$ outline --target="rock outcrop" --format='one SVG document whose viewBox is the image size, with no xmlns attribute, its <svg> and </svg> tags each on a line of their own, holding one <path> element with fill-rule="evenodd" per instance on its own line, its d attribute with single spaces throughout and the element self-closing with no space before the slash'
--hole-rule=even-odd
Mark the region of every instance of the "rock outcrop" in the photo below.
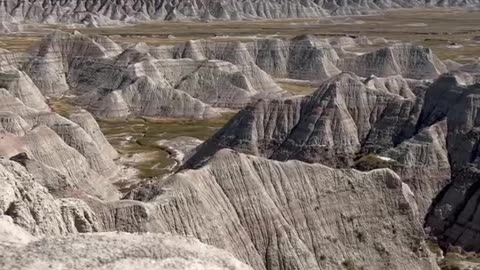
<svg viewBox="0 0 480 270">
<path fill-rule="evenodd" d="M 191 164 L 198 163 L 219 149 L 227 147 L 243 152 L 278 160 L 296 159 L 308 162 L 319 162 L 330 166 L 339 167 L 352 166 L 356 154 L 361 152 L 366 153 L 393 146 L 399 141 L 404 126 L 412 125 L 411 120 L 416 118 L 420 112 L 417 107 L 418 102 L 415 96 L 408 98 L 392 93 L 387 90 L 381 91 L 367 87 L 359 77 L 350 73 L 343 73 L 325 82 L 313 95 L 300 98 L 295 98 L 279 100 L 264 100 L 250 106 L 241 112 L 221 130 L 203 144 L 189 162 Z"/>
<path fill-rule="evenodd" d="M 157 234 L 151 234 L 145 235 L 121 233 L 99 233 L 95 234 L 85 234 L 66 237 L 51 237 L 35 240 L 26 243 L 12 244 L 0 243 L 0 267 L 4 269 L 16 268 L 21 269 L 43 269 L 47 268 L 52 269 L 99 269 L 158 269 L 173 270 L 192 269 L 239 270 L 251 270 L 252 268 L 242 263 L 227 252 L 218 249 L 201 243 L 198 240 L 169 235 Z"/>
<path fill-rule="evenodd" d="M 4 215 L 9 217 L 14 223 L 34 235 L 64 235 L 68 233 L 85 232 L 93 232 L 98 230 L 94 212 L 81 200 L 69 199 L 54 199 L 47 189 L 37 182 L 37 180 L 18 163 L 0 158 L 0 178 L 2 181 L 2 188 L 0 192 L 0 216 Z"/>
<path fill-rule="evenodd" d="M 257 65 L 268 73 L 276 77 L 283 77 L 287 78 L 320 81 L 325 80 L 341 72 L 336 66 L 339 57 L 334 49 L 327 40 L 322 40 L 316 37 L 309 35 L 302 35 L 289 40 L 284 40 L 275 38 L 261 39 L 257 40 L 250 45 L 251 56 L 255 58 Z"/>
<path fill-rule="evenodd" d="M 395 173 L 387 169 L 383 169 L 366 172 L 333 169 L 319 164 L 311 165 L 297 161 L 280 162 L 242 154 L 229 150 L 221 150 L 204 166 L 197 170 L 186 170 L 169 177 L 164 183 L 141 187 L 153 191 L 140 193 L 145 202 L 132 207 L 125 204 L 121 209 L 137 222 L 144 221 L 143 228 L 162 232 L 172 232 L 184 235 L 192 235 L 202 241 L 227 250 L 256 269 L 341 269 L 345 266 L 398 269 L 435 269 L 422 240 L 423 234 L 417 215 L 417 207 L 410 190 Z M 110 220 L 103 214 L 101 219 Z"/>
<path fill-rule="evenodd" d="M 203 119 L 219 116 L 218 111 L 211 107 L 242 108 L 252 100 L 263 97 L 283 96 L 283 91 L 266 72 L 256 65 L 245 44 L 237 42 L 221 43 L 198 41 L 190 41 L 183 45 L 172 48 L 152 48 L 144 44 L 137 44 L 124 50 L 107 37 L 88 37 L 78 33 L 71 34 L 55 32 L 46 37 L 32 49 L 30 59 L 23 67 L 44 95 L 48 97 L 58 97 L 68 94 L 78 96 L 77 101 L 97 117 L 104 118 L 123 118 L 131 116 L 181 117 Z"/>
<path fill-rule="evenodd" d="M 43 0 L 39 0 L 23 2 L 15 0 L 6 0 L 1 4 L 2 23 L 4 31 L 11 31 L 18 27 L 17 23 L 29 22 L 60 23 L 79 23 L 91 27 L 108 24 L 114 24 L 120 22 L 133 22 L 155 20 L 167 20 L 171 21 L 184 20 L 220 20 L 310 18 L 340 15 L 362 15 L 384 9 L 410 8 L 447 7 L 478 7 L 479 3 L 477 0 L 465 1 L 451 1 L 447 2 L 441 1 L 387 1 L 339 2 L 330 0 L 321 2 L 310 0 L 302 1 L 298 0 L 290 1 L 271 1 L 257 2 L 248 0 L 236 1 L 227 0 L 217 1 L 206 0 L 202 1 L 191 1 L 185 0 L 175 1 L 158 1 L 147 0 L 135 1 L 131 0 L 121 1 L 114 1 L 92 2 L 85 0 L 80 0 L 61 2 L 54 2 Z"/>
<path fill-rule="evenodd" d="M 2 157 L 9 158 L 25 152 L 28 158 L 23 162 L 28 171 L 43 180 L 42 184 L 61 197 L 67 189 L 74 188 L 79 189 L 89 194 L 105 198 L 118 198 L 118 193 L 108 179 L 118 174 L 118 167 L 113 161 L 117 152 L 110 146 L 91 116 L 85 111 L 73 114 L 71 118 L 82 124 L 85 128 L 76 123 L 53 112 L 50 112 L 48 107 L 44 111 L 35 109 L 28 106 L 10 92 L 11 90 L 0 89 L 0 113 L 1 117 L 0 124 L 2 135 L 0 139 L 0 153 Z M 42 100 L 43 96 L 37 91 L 34 96 Z"/>
<path fill-rule="evenodd" d="M 369 53 L 350 59 L 344 59 L 340 64 L 340 69 L 344 71 L 349 71 L 363 77 L 368 77 L 372 75 L 380 77 L 385 77 L 397 75 L 401 75 L 406 78 L 415 79 L 435 79 L 441 74 L 447 72 L 447 68 L 430 49 L 415 45 L 407 44 L 395 44 L 395 45 Z"/>
<path fill-rule="evenodd" d="M 463 95 L 460 88 L 453 88 L 450 94 L 444 90 L 453 87 L 447 76 L 443 76 L 431 85 L 404 79 L 400 75 L 384 78 L 371 77 L 364 80 L 350 73 L 343 73 L 323 83 L 318 90 L 309 96 L 275 100 L 263 100 L 246 108 L 234 117 L 226 126 L 197 148 L 197 152 L 186 161 L 184 168 L 194 168 L 200 166 L 220 149 L 227 148 L 249 154 L 282 161 L 294 159 L 312 163 L 320 163 L 335 167 L 355 167 L 362 170 L 369 170 L 377 168 L 391 168 L 409 185 L 415 195 L 420 220 L 426 215 L 433 200 L 441 190 L 450 183 L 452 157 L 459 161 L 472 155 L 473 148 L 463 151 L 456 148 L 475 145 L 469 142 L 463 137 L 454 137 L 457 132 L 451 125 L 456 126 L 453 114 L 447 122 L 445 118 L 453 102 L 459 98 L 453 95 Z M 459 108 L 468 106 L 464 103 L 452 111 L 464 116 L 464 111 Z"/>
</svg>

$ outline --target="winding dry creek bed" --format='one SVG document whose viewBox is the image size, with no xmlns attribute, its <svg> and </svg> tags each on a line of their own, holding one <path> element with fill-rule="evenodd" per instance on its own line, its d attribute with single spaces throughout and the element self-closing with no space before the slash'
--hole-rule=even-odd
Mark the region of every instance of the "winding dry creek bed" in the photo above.
<svg viewBox="0 0 480 270">
<path fill-rule="evenodd" d="M 164 143 L 180 137 L 185 138 L 185 143 L 191 138 L 203 141 L 212 135 L 226 123 L 235 114 L 228 112 L 219 118 L 207 120 L 169 119 L 138 118 L 134 119 L 118 120 L 99 120 L 98 122 L 107 139 L 116 149 L 121 155 L 121 163 L 128 165 L 138 170 L 139 176 L 143 178 L 160 177 L 171 172 L 178 165 L 177 155 L 181 154 L 171 147 L 167 147 Z"/>
<path fill-rule="evenodd" d="M 185 146 L 190 146 L 198 144 L 207 139 L 228 122 L 236 112 L 232 111 L 224 111 L 221 117 L 207 120 L 175 119 L 164 119 L 144 117 L 118 120 L 97 120 L 102 131 L 111 145 L 119 152 L 120 156 L 117 162 L 126 169 L 124 177 L 115 183 L 122 192 L 126 192 L 141 182 L 154 178 L 159 179 L 173 172 L 178 165 L 185 151 Z M 56 112 L 67 117 L 73 111 L 79 109 L 67 98 L 49 100 L 50 107 Z"/>
</svg>

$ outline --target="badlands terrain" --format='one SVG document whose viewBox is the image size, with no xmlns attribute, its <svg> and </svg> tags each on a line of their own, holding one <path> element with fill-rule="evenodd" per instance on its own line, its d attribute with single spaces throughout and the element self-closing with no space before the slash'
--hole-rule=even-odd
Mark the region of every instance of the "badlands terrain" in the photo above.
<svg viewBox="0 0 480 270">
<path fill-rule="evenodd" d="M 6 1 L 0 3 L 1 36 L 0 41 L 0 269 L 258 269 L 262 270 L 359 269 L 437 270 L 480 269 L 480 43 L 479 1 L 213 1 Z"/>
</svg>

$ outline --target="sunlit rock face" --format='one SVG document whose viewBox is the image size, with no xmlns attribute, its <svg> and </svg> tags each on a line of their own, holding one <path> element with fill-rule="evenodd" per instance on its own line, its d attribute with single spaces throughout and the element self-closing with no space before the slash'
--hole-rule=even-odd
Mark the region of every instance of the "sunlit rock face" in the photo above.
<svg viewBox="0 0 480 270">
<path fill-rule="evenodd" d="M 229 124 L 201 146 L 190 162 L 198 162 L 217 150 L 226 147 L 247 153 L 278 160 L 296 159 L 308 162 L 317 162 L 336 167 L 345 167 L 352 166 L 355 158 L 355 154 L 362 151 L 369 152 L 395 145 L 402 135 L 402 128 L 411 124 L 411 119 L 417 117 L 420 112 L 417 107 L 418 100 L 415 95 L 410 95 L 406 98 L 389 91 L 395 91 L 384 88 L 375 89 L 367 87 L 361 78 L 351 73 L 343 73 L 325 82 L 317 91 L 310 95 L 303 97 L 259 101 L 240 112 Z"/>
<path fill-rule="evenodd" d="M 110 205 L 99 217 L 107 227 L 129 220 L 139 228 L 147 231 L 170 232 L 194 236 L 205 242 L 230 251 L 238 258 L 257 269 L 341 269 L 343 264 L 350 263 L 357 266 L 382 267 L 387 264 L 394 269 L 435 269 L 424 247 L 421 223 L 418 219 L 418 209 L 411 191 L 394 172 L 388 169 L 381 169 L 368 172 L 334 169 L 318 164 L 309 164 L 297 161 L 280 162 L 243 154 L 224 149 L 218 152 L 202 167 L 196 170 L 185 170 L 170 177 L 163 183 L 155 183 L 141 187 L 132 193 L 131 199 L 142 198 L 143 202 Z"/>
<path fill-rule="evenodd" d="M 407 44 L 395 44 L 395 45 L 369 53 L 357 57 L 352 59 L 345 59 L 339 65 L 342 70 L 352 72 L 360 76 L 366 77 L 373 75 L 380 77 L 386 77 L 396 75 L 401 75 L 406 78 L 417 79 L 435 79 L 441 74 L 447 72 L 447 68 L 430 49 L 415 45 Z"/>
<path fill-rule="evenodd" d="M 259 2 L 248 0 L 235 1 L 231 0 L 215 1 L 211 0 L 193 1 L 188 0 L 172 1 L 134 0 L 118 1 L 108 1 L 94 2 L 85 0 L 63 1 L 55 1 L 39 0 L 29 1 L 5 0 L 1 6 L 2 22 L 0 29 L 6 33 L 22 29 L 17 23 L 30 22 L 59 23 L 77 23 L 92 27 L 108 24 L 115 24 L 121 22 L 133 22 L 159 20 L 177 21 L 182 20 L 236 20 L 269 19 L 304 18 L 315 18 L 329 16 L 363 15 L 385 9 L 409 8 L 444 7 L 475 7 L 479 5 L 478 0 L 464 1 L 389 1 L 385 0 L 381 1 L 343 2 L 329 0 L 320 2 L 312 0 L 275 1 L 271 0 Z"/>
</svg>

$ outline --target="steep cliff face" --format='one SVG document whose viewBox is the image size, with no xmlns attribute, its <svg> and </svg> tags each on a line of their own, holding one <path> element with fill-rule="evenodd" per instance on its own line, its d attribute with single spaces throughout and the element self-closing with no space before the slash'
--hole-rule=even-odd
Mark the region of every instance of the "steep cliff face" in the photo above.
<svg viewBox="0 0 480 270">
<path fill-rule="evenodd" d="M 95 215 L 91 209 L 81 200 L 69 199 L 54 199 L 47 189 L 38 183 L 36 178 L 29 173 L 19 163 L 0 158 L 0 177 L 2 180 L 2 188 L 0 191 L 0 214 L 7 216 L 17 225 L 35 235 L 63 235 L 68 233 L 85 232 L 92 232 L 98 230 Z"/>
<path fill-rule="evenodd" d="M 408 44 L 395 44 L 395 45 L 356 57 L 352 59 L 344 59 L 340 64 L 340 70 L 352 72 L 360 76 L 366 77 L 373 75 L 380 77 L 386 77 L 396 75 L 401 75 L 406 78 L 417 79 L 435 79 L 441 74 L 447 72 L 446 67 L 429 48 Z"/>
<path fill-rule="evenodd" d="M 421 224 L 418 220 L 418 208 L 411 191 L 396 174 L 387 169 L 366 172 L 333 169 L 319 164 L 311 165 L 297 161 L 280 162 L 242 154 L 229 150 L 221 150 L 202 168 L 179 172 L 160 183 L 139 187 L 152 191 L 143 197 L 143 202 L 126 200 L 106 202 L 84 197 L 88 204 L 78 199 L 54 199 L 39 182 L 46 181 L 27 172 L 28 160 L 17 156 L 10 161 L 0 159 L 0 177 L 6 181 L 0 193 L 0 211 L 13 223 L 3 229 L 25 230 L 40 237 L 79 232 L 91 232 L 109 230 L 122 231 L 172 233 L 194 237 L 205 243 L 224 249 L 255 269 L 342 269 L 346 266 L 398 269 L 437 269 L 425 246 Z M 123 266 L 137 261 L 124 261 L 125 257 L 136 256 L 135 250 L 143 247 L 153 252 L 165 250 L 155 245 L 162 243 L 154 234 L 149 235 L 149 241 L 135 242 L 138 236 L 123 234 L 97 234 L 42 239 L 31 243 L 36 247 L 46 245 L 38 250 L 23 245 L 33 240 L 27 237 L 0 242 L 0 247 L 23 254 L 23 247 L 38 254 L 27 259 L 2 252 L 4 265 L 18 264 L 23 267 L 47 261 L 55 265 L 70 262 L 75 251 L 70 243 L 101 246 L 101 253 L 87 253 L 76 264 L 85 267 L 103 266 L 106 261 Z M 215 259 L 219 264 L 234 267 L 233 260 L 222 251 L 222 260 Z M 127 249 L 116 246 L 123 237 L 130 240 Z M 187 242 L 185 249 L 199 251 L 194 242 Z M 184 253 L 172 247 L 169 254 Z M 56 258 L 51 257 L 58 250 L 61 256 Z M 115 250 L 121 250 L 121 261 L 117 255 Z M 138 191 L 132 193 L 134 200 L 139 195 Z M 25 243 L 12 246 L 11 241 Z M 154 258 L 164 257 L 155 253 Z M 81 249 L 89 252 L 93 249 Z"/>
<path fill-rule="evenodd" d="M 474 228 L 479 225 L 476 217 L 477 169 L 479 165 L 477 116 L 479 85 L 474 83 L 474 66 L 469 72 L 461 71 L 442 75 L 432 83 L 423 83 L 404 79 L 398 75 L 385 78 L 369 77 L 365 81 L 350 73 L 343 73 L 327 81 L 314 93 L 308 96 L 276 100 L 262 100 L 244 109 L 221 130 L 199 147 L 197 152 L 186 162 L 185 167 L 194 168 L 201 166 L 212 156 L 222 148 L 229 148 L 245 153 L 281 161 L 293 159 L 337 167 L 354 167 L 364 170 L 386 167 L 393 169 L 411 189 L 417 206 L 419 220 L 426 216 L 425 226 L 445 244 L 457 244 L 469 250 L 479 251 Z"/>
<path fill-rule="evenodd" d="M 403 79 L 400 75 L 384 78 L 371 77 L 363 81 L 358 77 L 349 73 L 343 73 L 327 81 L 314 93 L 309 96 L 279 100 L 264 100 L 246 108 L 237 115 L 221 130 L 197 148 L 197 152 L 185 163 L 184 167 L 196 167 L 202 164 L 221 148 L 230 148 L 245 153 L 277 160 L 299 160 L 311 163 L 319 163 L 335 167 L 355 167 L 362 170 L 368 170 L 387 167 L 393 169 L 413 191 L 418 207 L 419 219 L 423 220 L 433 200 L 441 190 L 450 183 L 452 166 L 459 162 L 463 164 L 470 163 L 462 160 L 470 158 L 475 151 L 475 139 L 467 139 L 461 129 L 452 127 L 462 125 L 465 121 L 456 119 L 455 115 L 465 117 L 463 108 L 470 108 L 465 102 L 455 105 L 459 97 L 466 94 L 462 89 L 469 87 L 458 85 L 453 77 L 454 84 L 447 82 L 452 75 L 444 75 L 431 85 Z M 444 120 L 450 110 L 451 116 Z M 466 115 L 477 115 L 475 111 Z"/>
<path fill-rule="evenodd" d="M 297 161 L 280 162 L 242 154 L 228 150 L 221 150 L 203 167 L 197 170 L 186 170 L 172 176 L 163 183 L 141 188 L 151 190 L 151 197 L 134 207 L 126 202 L 114 210 L 110 207 L 100 218 L 106 221 L 120 210 L 137 222 L 143 222 L 144 229 L 165 232 L 171 232 L 194 236 L 202 241 L 227 250 L 256 269 L 341 269 L 346 266 L 398 269 L 435 269 L 424 246 L 421 224 L 418 220 L 417 206 L 410 190 L 395 173 L 387 169 L 366 172 L 332 169 L 319 164 L 311 165 Z"/>
<path fill-rule="evenodd" d="M 278 160 L 296 159 L 308 162 L 317 162 L 336 167 L 347 167 L 352 165 L 356 154 L 360 152 L 370 152 L 393 146 L 402 135 L 402 129 L 406 126 L 411 125 L 410 120 L 420 113 L 416 108 L 416 97 L 408 99 L 392 93 L 369 88 L 356 75 L 349 73 L 343 73 L 327 81 L 312 95 L 301 98 L 286 99 L 276 101 L 268 100 L 260 101 L 242 111 L 220 131 L 201 146 L 197 152 L 186 165 L 189 166 L 202 160 L 219 149 L 227 147 L 247 153 Z"/>
<path fill-rule="evenodd" d="M 55 32 L 46 37 L 32 49 L 30 59 L 23 67 L 44 95 L 48 97 L 58 97 L 68 93 L 78 95 L 78 101 L 96 116 L 103 118 L 124 118 L 130 116 L 182 117 L 203 119 L 219 116 L 218 111 L 211 107 L 241 108 L 258 97 L 271 97 L 284 95 L 283 91 L 266 72 L 256 65 L 245 44 L 237 42 L 225 43 L 214 43 L 199 41 L 191 41 L 175 47 L 152 48 L 144 44 L 137 44 L 124 50 L 108 38 L 102 37 L 88 37 L 77 33 L 71 34 Z"/>
<path fill-rule="evenodd" d="M 449 153 L 447 147 L 447 121 L 443 120 L 421 130 L 413 137 L 404 141 L 396 146 L 382 151 L 376 156 L 368 156 L 356 162 L 357 169 L 363 165 L 372 166 L 371 158 L 376 159 L 384 166 L 392 168 L 401 178 L 403 182 L 409 185 L 414 193 L 421 219 L 426 216 L 434 198 L 451 182 L 451 169 L 449 161 Z M 367 167 L 366 169 L 373 169 Z"/>
<path fill-rule="evenodd" d="M 65 2 L 40 0 L 30 1 L 7 0 L 2 3 L 1 7 L 2 21 L 5 31 L 15 30 L 15 22 L 75 23 L 80 23 L 90 26 L 96 26 L 104 24 L 112 24 L 119 21 L 130 22 L 153 20 L 230 20 L 255 19 L 310 18 L 339 15 L 363 15 L 383 9 L 405 8 L 446 7 L 467 7 L 478 6 L 479 2 L 475 0 L 467 1 L 416 1 L 412 0 L 406 1 L 385 1 L 341 2 L 329 0 L 320 2 L 312 0 L 276 1 L 271 0 L 259 2 L 247 0 L 237 1 L 229 0 L 215 1 L 211 0 L 193 1 L 186 0 L 176 1 L 161 1 L 147 0 L 135 1 L 131 0 L 121 1 L 104 0 L 95 2 L 86 0 L 66 1 Z"/>
<path fill-rule="evenodd" d="M 87 112 L 83 111 L 72 115 L 74 120 L 82 123 L 86 129 L 72 121 L 50 111 L 42 111 L 29 107 L 10 93 L 11 90 L 0 89 L 0 111 L 2 115 L 1 125 L 2 135 L 0 142 L 1 148 L 0 152 L 2 157 L 10 158 L 19 154 L 26 153 L 24 164 L 29 172 L 41 179 L 42 184 L 58 194 L 63 194 L 68 188 L 76 188 L 93 195 L 105 198 L 118 198 L 118 193 L 106 178 L 115 176 L 118 172 L 118 167 L 113 161 L 116 152 L 106 141 L 97 125 L 86 125 L 82 118 L 93 120 Z M 44 97 L 38 92 L 41 101 Z"/>
<path fill-rule="evenodd" d="M 444 245 L 452 244 L 460 246 L 468 250 L 479 251 L 480 247 L 476 241 L 477 237 L 476 227 L 479 225 L 477 209 L 478 183 L 479 178 L 478 169 L 478 147 L 480 139 L 478 131 L 478 116 L 477 111 L 479 107 L 478 99 L 480 89 L 478 84 L 467 86 L 459 84 L 454 76 L 446 76 L 443 81 L 444 96 L 434 100 L 429 118 L 438 117 L 444 117 L 448 123 L 448 147 L 450 162 L 452 169 L 452 182 L 443 192 L 439 194 L 426 219 L 426 224 Z M 443 99 L 448 96 L 451 103 L 446 104 Z"/>
<path fill-rule="evenodd" d="M 257 65 L 268 73 L 276 77 L 281 77 L 306 80 L 319 81 L 325 80 L 341 72 L 336 66 L 339 57 L 335 50 L 329 42 L 310 35 L 302 35 L 289 40 L 275 39 L 277 38 L 259 39 L 249 45 L 252 57 L 254 57 Z"/>
</svg>

